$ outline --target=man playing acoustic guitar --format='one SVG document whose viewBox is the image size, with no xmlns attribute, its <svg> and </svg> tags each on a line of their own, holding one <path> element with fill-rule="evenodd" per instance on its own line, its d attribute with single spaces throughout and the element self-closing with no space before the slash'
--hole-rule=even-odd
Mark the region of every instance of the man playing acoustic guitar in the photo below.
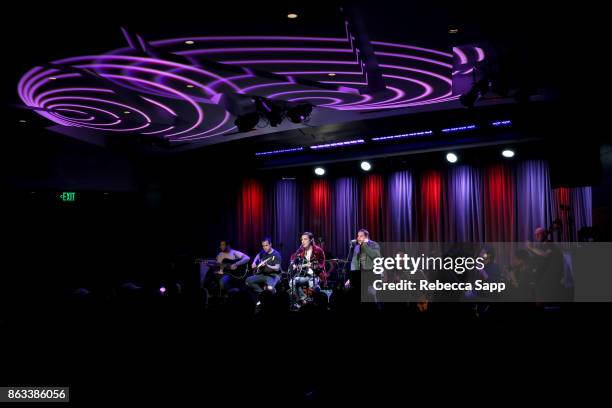
<svg viewBox="0 0 612 408">
<path fill-rule="evenodd" d="M 267 237 L 262 240 L 262 251 L 257 254 L 252 264 L 253 275 L 246 279 L 246 283 L 255 293 L 260 294 L 264 289 L 262 285 L 272 291 L 280 279 L 279 275 L 281 266 L 281 254 L 272 247 L 270 238 Z"/>
<path fill-rule="evenodd" d="M 219 271 L 215 272 L 219 275 L 219 283 L 221 290 L 226 292 L 231 289 L 238 286 L 240 277 L 246 275 L 246 267 L 250 259 L 249 256 L 237 250 L 233 249 L 227 240 L 220 241 L 220 251 L 216 258 L 216 260 L 219 265 Z"/>
<path fill-rule="evenodd" d="M 303 288 L 308 287 L 315 289 L 318 285 L 320 280 L 326 280 L 325 255 L 322 249 L 318 246 L 314 244 L 314 235 L 310 232 L 304 232 L 301 236 L 301 246 L 291 257 L 291 264 L 294 271 L 299 272 L 293 279 L 292 283 L 295 287 L 300 304 L 305 304 L 308 297 Z"/>
</svg>

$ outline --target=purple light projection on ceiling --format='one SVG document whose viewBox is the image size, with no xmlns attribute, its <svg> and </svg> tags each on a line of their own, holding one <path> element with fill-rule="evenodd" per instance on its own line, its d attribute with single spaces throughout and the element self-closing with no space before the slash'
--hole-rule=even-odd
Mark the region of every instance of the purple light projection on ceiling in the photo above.
<svg viewBox="0 0 612 408">
<path fill-rule="evenodd" d="M 452 90 L 453 58 L 458 58 L 465 64 L 485 58 L 481 49 L 455 48 L 451 53 L 403 44 L 371 41 L 387 88 L 383 93 L 366 94 L 367 77 L 349 38 L 266 36 L 247 36 L 179 38 L 151 41 L 151 45 L 165 53 L 183 57 L 192 64 L 150 57 L 133 47 L 118 48 L 105 54 L 70 57 L 33 68 L 22 77 L 18 85 L 18 93 L 23 102 L 34 111 L 59 125 L 108 132 L 133 133 L 161 138 L 174 143 L 195 141 L 235 132 L 234 116 L 218 104 L 221 94 L 237 94 L 254 95 L 291 102 L 307 102 L 317 107 L 346 111 L 367 111 L 401 108 L 440 103 L 459 98 Z M 254 70 L 265 71 L 278 76 L 260 76 Z M 310 80 L 315 86 L 304 85 L 303 80 Z"/>
<path fill-rule="evenodd" d="M 457 68 L 452 71 L 452 76 L 461 75 L 466 75 L 472 73 L 475 67 L 479 63 L 485 59 L 485 54 L 482 48 L 474 46 L 461 46 L 453 48 L 453 66 Z"/>
</svg>

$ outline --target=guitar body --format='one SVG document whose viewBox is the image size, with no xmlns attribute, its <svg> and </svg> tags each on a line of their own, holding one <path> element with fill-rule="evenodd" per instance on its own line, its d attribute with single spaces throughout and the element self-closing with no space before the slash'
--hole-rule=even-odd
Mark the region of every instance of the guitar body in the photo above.
<svg viewBox="0 0 612 408">
<path fill-rule="evenodd" d="M 254 275 L 265 273 L 265 266 L 266 266 L 268 262 L 270 262 L 274 261 L 275 257 L 276 256 L 271 256 L 271 257 L 261 262 L 255 267 L 254 271 Z"/>
<path fill-rule="evenodd" d="M 233 271 L 230 267 L 234 264 L 241 260 L 239 259 L 230 259 L 224 258 L 220 265 L 220 268 L 224 274 L 227 274 L 237 279 L 243 279 L 247 276 L 248 272 L 248 261 L 246 264 L 240 265 Z"/>
<path fill-rule="evenodd" d="M 312 277 L 314 273 L 313 269 L 311 268 L 311 264 L 309 263 L 302 265 L 302 267 L 300 271 L 298 272 L 297 276 L 300 277 Z"/>
<path fill-rule="evenodd" d="M 313 266 L 317 266 L 318 264 L 316 260 L 307 261 L 301 258 L 298 258 L 295 264 L 298 269 L 298 272 L 296 276 L 301 277 L 306 277 L 319 276 L 319 272 L 318 269 L 313 269 Z"/>
</svg>

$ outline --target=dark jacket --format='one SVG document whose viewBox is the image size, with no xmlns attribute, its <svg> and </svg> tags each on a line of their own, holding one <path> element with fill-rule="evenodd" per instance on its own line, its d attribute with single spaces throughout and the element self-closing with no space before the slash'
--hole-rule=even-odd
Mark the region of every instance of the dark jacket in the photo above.
<svg viewBox="0 0 612 408">
<path fill-rule="evenodd" d="M 360 250 L 366 251 L 366 258 L 362 269 L 368 270 L 372 270 L 374 266 L 373 267 L 373 262 L 374 258 L 381 257 L 380 249 L 380 245 L 375 241 L 369 240 L 366 244 L 362 245 Z M 359 270 L 358 263 L 358 259 L 357 255 L 356 250 L 359 245 L 356 245 L 351 248 L 348 259 L 351 260 L 350 266 L 350 270 Z"/>
</svg>

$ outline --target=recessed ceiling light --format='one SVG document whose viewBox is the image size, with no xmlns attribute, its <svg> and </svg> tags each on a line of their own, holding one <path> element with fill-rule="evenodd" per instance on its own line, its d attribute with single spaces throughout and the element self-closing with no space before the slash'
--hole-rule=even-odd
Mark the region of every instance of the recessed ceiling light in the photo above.
<svg viewBox="0 0 612 408">
<path fill-rule="evenodd" d="M 453 163 L 457 162 L 458 158 L 457 155 L 451 152 L 446 155 L 446 160 L 451 163 Z"/>
<path fill-rule="evenodd" d="M 507 158 L 511 158 L 514 157 L 515 153 L 514 151 L 509 149 L 506 149 L 502 151 L 502 156 Z"/>
<path fill-rule="evenodd" d="M 126 114 L 130 114 L 132 112 L 128 111 L 125 111 L 122 113 Z"/>
<path fill-rule="evenodd" d="M 24 119 L 18 121 L 21 123 L 26 123 L 26 120 L 22 120 Z"/>
<path fill-rule="evenodd" d="M 58 78 L 54 77 L 50 77 L 49 80 L 55 80 Z"/>
<path fill-rule="evenodd" d="M 361 169 L 365 171 L 367 171 L 371 170 L 372 166 L 371 165 L 368 161 L 362 161 L 360 165 Z"/>
<path fill-rule="evenodd" d="M 288 15 L 287 13 L 287 18 L 292 19 L 296 19 L 298 16 L 298 14 L 294 13 L 289 13 Z"/>
<path fill-rule="evenodd" d="M 455 28 L 449 28 L 448 33 L 451 34 L 457 34 L 459 31 L 459 29 Z"/>
<path fill-rule="evenodd" d="M 189 88 L 194 88 L 194 85 L 190 84 L 187 84 L 186 87 Z"/>
<path fill-rule="evenodd" d="M 188 40 L 184 42 L 185 44 L 189 45 L 193 45 L 194 43 L 194 41 L 192 40 Z"/>
<path fill-rule="evenodd" d="M 314 170 L 314 173 L 319 176 L 323 176 L 326 172 L 324 168 L 320 167 L 316 167 Z"/>
<path fill-rule="evenodd" d="M 337 75 L 334 73 L 328 73 L 328 76 L 333 77 Z"/>
</svg>

